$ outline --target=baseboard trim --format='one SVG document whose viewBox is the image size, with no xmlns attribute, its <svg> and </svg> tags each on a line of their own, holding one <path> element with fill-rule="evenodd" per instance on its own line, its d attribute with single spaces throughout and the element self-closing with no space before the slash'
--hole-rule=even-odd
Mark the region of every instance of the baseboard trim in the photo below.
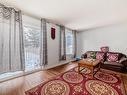
<svg viewBox="0 0 127 95">
<path fill-rule="evenodd" d="M 49 65 L 51 66 L 47 65 L 42 69 L 45 70 L 49 69 L 59 66 L 70 63 L 71 62 L 75 60 L 73 58 L 72 60 L 62 61 L 61 61 L 57 64 Z"/>
</svg>

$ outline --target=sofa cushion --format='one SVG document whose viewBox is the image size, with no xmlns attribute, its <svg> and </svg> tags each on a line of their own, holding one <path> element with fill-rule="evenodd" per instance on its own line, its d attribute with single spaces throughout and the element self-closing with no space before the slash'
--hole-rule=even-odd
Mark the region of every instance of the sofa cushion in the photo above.
<svg viewBox="0 0 127 95">
<path fill-rule="evenodd" d="M 118 54 L 118 59 L 119 61 L 122 57 L 126 57 L 127 56 L 123 54 L 118 52 L 108 52 L 106 53 L 114 54 Z"/>
<path fill-rule="evenodd" d="M 105 53 L 101 52 L 97 52 L 96 55 L 96 59 L 98 59 L 104 61 L 105 55 Z"/>
<path fill-rule="evenodd" d="M 117 62 L 113 62 L 105 61 L 104 64 L 112 65 L 117 66 L 121 66 L 122 67 L 124 65 Z"/>
<path fill-rule="evenodd" d="M 104 47 L 99 48 L 101 49 L 101 51 L 105 53 L 109 51 L 109 47 L 106 46 Z"/>
<path fill-rule="evenodd" d="M 107 61 L 112 62 L 118 62 L 119 60 L 119 54 L 117 53 L 109 53 L 108 51 L 107 56 Z"/>
</svg>

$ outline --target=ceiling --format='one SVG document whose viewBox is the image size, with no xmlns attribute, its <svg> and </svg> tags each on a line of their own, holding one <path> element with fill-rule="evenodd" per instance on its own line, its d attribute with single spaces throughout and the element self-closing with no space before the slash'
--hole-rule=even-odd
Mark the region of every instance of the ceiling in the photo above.
<svg viewBox="0 0 127 95">
<path fill-rule="evenodd" d="M 7 5 L 12 6 L 21 10 L 25 13 L 29 14 L 36 17 L 40 17 L 48 19 L 49 21 L 57 24 L 61 24 L 71 29 L 74 29 L 79 31 L 83 31 L 83 30 L 92 28 L 104 26 L 106 25 L 118 23 L 122 21 L 127 21 L 127 0 L 0 0 L 0 3 Z"/>
</svg>

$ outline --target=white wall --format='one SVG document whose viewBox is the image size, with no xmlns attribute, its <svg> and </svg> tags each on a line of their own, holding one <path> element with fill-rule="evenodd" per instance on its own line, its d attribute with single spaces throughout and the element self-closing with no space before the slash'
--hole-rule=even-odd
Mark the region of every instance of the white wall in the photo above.
<svg viewBox="0 0 127 95">
<path fill-rule="evenodd" d="M 72 60 L 69 56 L 67 56 L 67 60 L 65 61 L 59 61 L 59 39 L 60 33 L 59 35 L 60 31 L 60 27 L 56 25 L 51 23 L 47 23 L 47 40 L 48 54 L 48 66 L 47 64 L 45 68 L 49 68 L 64 64 L 68 63 L 71 59 Z M 56 36 L 54 40 L 51 38 L 51 29 L 52 27 L 56 29 Z M 69 31 L 67 28 L 65 31 Z"/>
<path fill-rule="evenodd" d="M 51 65 L 49 66 L 56 64 L 60 63 L 59 62 L 59 31 L 60 31 L 58 26 L 55 25 L 50 23 L 47 23 L 47 40 L 48 54 L 48 65 Z M 51 27 L 55 28 L 56 30 L 56 38 L 53 40 L 51 37 Z"/>
<path fill-rule="evenodd" d="M 85 52 L 91 50 L 100 50 L 100 47 L 103 46 L 109 46 L 111 52 L 112 51 L 121 52 L 125 54 L 127 54 L 127 21 L 126 23 L 122 23 L 108 26 L 92 29 L 86 30 L 88 31 L 79 32 L 77 36 L 78 40 L 78 55 L 80 55 Z"/>
</svg>

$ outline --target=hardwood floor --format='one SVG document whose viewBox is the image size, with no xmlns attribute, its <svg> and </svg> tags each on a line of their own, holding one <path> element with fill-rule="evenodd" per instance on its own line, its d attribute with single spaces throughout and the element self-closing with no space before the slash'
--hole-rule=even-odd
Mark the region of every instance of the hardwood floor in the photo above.
<svg viewBox="0 0 127 95">
<path fill-rule="evenodd" d="M 1 83 L 0 84 L 0 95 L 25 95 L 25 93 L 24 92 L 34 87 L 39 84 L 41 84 L 41 83 L 50 79 L 53 77 L 54 77 L 74 67 L 78 65 L 75 63 L 71 63 L 69 64 L 60 66 L 47 70 L 41 71 L 28 75 L 17 78 Z M 122 76 L 126 90 L 127 92 L 127 75 L 123 74 L 122 75 Z"/>
</svg>

